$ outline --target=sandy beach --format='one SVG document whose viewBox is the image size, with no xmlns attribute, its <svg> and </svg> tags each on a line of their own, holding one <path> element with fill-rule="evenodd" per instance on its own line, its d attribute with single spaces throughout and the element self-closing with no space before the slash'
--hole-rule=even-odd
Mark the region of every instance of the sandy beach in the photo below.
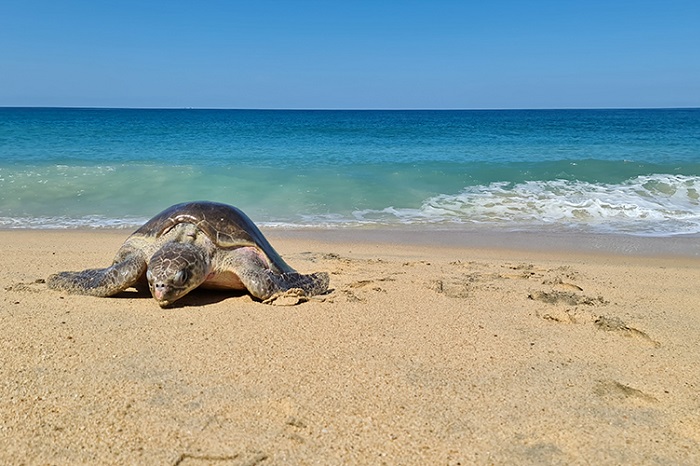
<svg viewBox="0 0 700 466">
<path fill-rule="evenodd" d="M 284 258 L 301 272 L 329 271 L 332 291 L 293 306 L 264 305 L 241 293 L 195 292 L 174 308 L 161 309 L 151 297 L 128 291 L 114 298 L 75 296 L 47 289 L 43 280 L 53 272 L 107 266 L 129 231 L 1 231 L 0 316 L 0 464 L 296 465 L 373 464 L 401 465 L 546 464 L 700 464 L 700 238 L 552 237 L 530 234 L 472 237 L 451 232 L 342 231 L 269 231 L 269 239 Z"/>
</svg>

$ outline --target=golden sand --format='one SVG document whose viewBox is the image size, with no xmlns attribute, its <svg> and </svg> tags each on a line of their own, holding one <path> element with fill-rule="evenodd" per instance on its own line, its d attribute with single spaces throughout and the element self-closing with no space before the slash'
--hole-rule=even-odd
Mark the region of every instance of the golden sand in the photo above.
<svg viewBox="0 0 700 466">
<path fill-rule="evenodd" d="M 0 232 L 2 247 L 0 277 L 0 464 L 149 464 L 168 465 L 387 464 L 391 465 L 546 464 L 700 464 L 700 258 L 687 254 L 631 254 L 627 251 L 565 249 L 527 246 L 527 240 L 508 242 L 509 248 L 465 244 L 458 239 L 435 242 L 424 234 L 393 242 L 391 233 L 274 233 L 269 238 L 281 255 L 300 272 L 330 271 L 332 292 L 295 306 L 262 305 L 243 293 L 195 292 L 172 309 L 161 309 L 152 298 L 128 291 L 115 298 L 78 297 L 48 290 L 42 280 L 53 272 L 108 265 L 128 233 L 118 232 Z"/>
</svg>

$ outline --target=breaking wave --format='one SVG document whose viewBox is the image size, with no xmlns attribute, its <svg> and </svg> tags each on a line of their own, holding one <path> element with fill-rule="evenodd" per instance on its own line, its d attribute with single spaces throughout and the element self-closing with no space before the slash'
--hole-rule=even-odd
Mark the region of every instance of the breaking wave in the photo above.
<svg viewBox="0 0 700 466">
<path fill-rule="evenodd" d="M 456 195 L 443 194 L 428 199 L 417 209 L 400 209 L 389 207 L 379 210 L 362 210 L 353 213 L 357 222 L 373 222 L 390 221 L 405 224 L 441 224 L 450 223 L 499 224 L 517 229 L 549 225 L 563 228 L 572 228 L 604 232 L 649 235 L 700 234 L 700 177 L 663 174 L 637 177 L 620 184 L 599 184 L 587 182 L 562 180 L 513 183 L 497 182 L 486 185 L 468 187 Z"/>
</svg>

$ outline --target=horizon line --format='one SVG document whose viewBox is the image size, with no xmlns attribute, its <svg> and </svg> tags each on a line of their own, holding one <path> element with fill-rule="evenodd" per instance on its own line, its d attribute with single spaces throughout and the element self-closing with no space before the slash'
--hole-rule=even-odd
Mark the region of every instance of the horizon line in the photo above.
<svg viewBox="0 0 700 466">
<path fill-rule="evenodd" d="M 181 107 L 137 106 L 85 106 L 79 105 L 73 106 L 15 105 L 0 105 L 1 109 L 75 109 L 116 110 L 221 110 L 244 111 L 521 111 L 544 110 L 689 110 L 700 109 L 700 106 L 692 106 L 624 107 L 476 107 L 472 108 L 464 107 L 409 107 L 405 108 L 397 107 L 269 107 L 201 107 L 185 106 Z"/>
</svg>

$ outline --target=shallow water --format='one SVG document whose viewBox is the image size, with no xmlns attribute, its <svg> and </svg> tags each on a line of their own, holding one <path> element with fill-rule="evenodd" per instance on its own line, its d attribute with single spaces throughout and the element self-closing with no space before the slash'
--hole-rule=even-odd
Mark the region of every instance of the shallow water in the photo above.
<svg viewBox="0 0 700 466">
<path fill-rule="evenodd" d="M 659 236 L 700 233 L 700 110 L 381 111 L 134 110 L 130 109 L 28 109 L 0 108 L 0 228 L 134 227 L 171 204 L 200 198 L 229 203 L 244 209 L 258 224 L 275 228 L 416 225 L 463 229 L 485 226 L 501 230 L 539 230 L 620 233 Z"/>
</svg>

